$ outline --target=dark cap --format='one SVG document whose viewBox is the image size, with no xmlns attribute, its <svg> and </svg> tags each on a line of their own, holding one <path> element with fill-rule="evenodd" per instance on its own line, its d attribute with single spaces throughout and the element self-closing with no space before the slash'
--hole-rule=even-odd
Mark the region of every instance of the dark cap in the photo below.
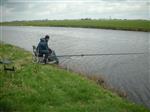
<svg viewBox="0 0 150 112">
<path fill-rule="evenodd" d="M 47 35 L 46 34 L 45 39 L 49 39 L 49 35 Z"/>
</svg>

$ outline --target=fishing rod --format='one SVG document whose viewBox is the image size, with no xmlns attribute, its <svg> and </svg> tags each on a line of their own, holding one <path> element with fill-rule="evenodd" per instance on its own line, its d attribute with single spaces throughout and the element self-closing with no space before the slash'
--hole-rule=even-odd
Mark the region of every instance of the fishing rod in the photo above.
<svg viewBox="0 0 150 112">
<path fill-rule="evenodd" d="M 100 53 L 98 54 L 79 54 L 73 55 L 75 54 L 67 55 L 59 55 L 57 56 L 56 54 L 56 57 L 77 57 L 90 56 L 98 56 L 111 55 L 140 55 L 145 53 Z"/>
</svg>

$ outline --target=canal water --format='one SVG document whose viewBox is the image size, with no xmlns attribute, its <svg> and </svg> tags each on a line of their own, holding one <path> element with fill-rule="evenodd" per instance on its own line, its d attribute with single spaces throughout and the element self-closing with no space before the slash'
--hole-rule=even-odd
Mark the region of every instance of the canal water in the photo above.
<svg viewBox="0 0 150 112">
<path fill-rule="evenodd" d="M 27 50 L 32 51 L 32 45 L 37 45 L 40 38 L 44 37 L 47 33 L 50 37 L 49 46 L 54 49 L 57 55 L 78 54 L 86 54 L 109 53 L 145 53 L 138 55 L 118 55 L 102 56 L 82 57 L 60 58 L 60 66 L 64 66 L 63 67 L 73 71 L 88 75 L 94 75 L 102 77 L 106 80 L 107 84 L 111 85 L 114 88 L 127 93 L 127 98 L 132 101 L 136 103 L 142 104 L 150 108 L 150 33 L 146 32 L 127 31 L 113 30 L 96 29 L 76 28 L 52 27 L 40 27 L 18 26 L 20 27 L 14 26 L 2 26 L 1 29 L 1 35 L 0 39 L 6 43 L 9 43 L 23 48 Z"/>
</svg>

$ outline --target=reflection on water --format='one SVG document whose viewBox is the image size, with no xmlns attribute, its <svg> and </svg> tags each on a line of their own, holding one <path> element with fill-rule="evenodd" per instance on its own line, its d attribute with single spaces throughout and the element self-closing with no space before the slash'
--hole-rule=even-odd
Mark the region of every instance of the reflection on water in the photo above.
<svg viewBox="0 0 150 112">
<path fill-rule="evenodd" d="M 138 55 L 130 55 L 120 56 L 122 55 L 114 56 L 104 56 L 82 57 L 60 58 L 60 65 L 66 67 L 75 71 L 89 75 L 95 75 L 104 77 L 106 79 L 107 83 L 114 87 L 123 91 L 127 92 L 128 96 L 128 99 L 138 103 L 143 104 L 150 107 L 150 101 L 148 100 L 150 97 L 150 53 L 150 44 L 149 33 L 144 32 L 140 32 L 109 30 L 91 29 L 77 28 L 43 27 L 2 27 L 2 40 L 9 43 L 19 46 L 28 50 L 32 52 L 32 45 L 37 45 L 39 38 L 43 37 L 44 35 L 49 34 L 50 36 L 50 40 L 49 45 L 56 51 L 57 55 L 67 54 L 71 54 L 106 53 L 130 53 L 134 52 L 143 53 L 143 52 L 146 54 Z"/>
</svg>

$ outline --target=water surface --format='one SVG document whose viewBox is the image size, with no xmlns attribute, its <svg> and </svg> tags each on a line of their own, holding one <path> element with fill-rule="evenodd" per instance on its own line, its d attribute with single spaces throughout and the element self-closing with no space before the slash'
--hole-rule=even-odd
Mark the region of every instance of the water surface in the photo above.
<svg viewBox="0 0 150 112">
<path fill-rule="evenodd" d="M 142 53 L 146 53 L 141 55 L 128 55 L 104 56 L 82 57 L 60 58 L 60 65 L 64 67 L 75 71 L 81 73 L 88 75 L 95 75 L 103 77 L 107 82 L 109 84 L 113 87 L 122 91 L 126 92 L 128 96 L 128 99 L 137 103 L 150 107 L 150 48 L 150 39 L 149 35 L 150 33 L 144 32 L 127 31 L 111 30 L 96 29 L 76 28 L 50 27 L 31 27 L 2 27 L 1 34 L 1 40 L 8 43 L 19 46 L 27 50 L 32 51 L 32 45 L 37 45 L 40 38 L 47 34 L 50 34 L 50 39 L 49 46 L 56 51 L 57 55 L 67 54 L 71 54 L 106 53 L 131 53 L 135 52 Z"/>
</svg>

